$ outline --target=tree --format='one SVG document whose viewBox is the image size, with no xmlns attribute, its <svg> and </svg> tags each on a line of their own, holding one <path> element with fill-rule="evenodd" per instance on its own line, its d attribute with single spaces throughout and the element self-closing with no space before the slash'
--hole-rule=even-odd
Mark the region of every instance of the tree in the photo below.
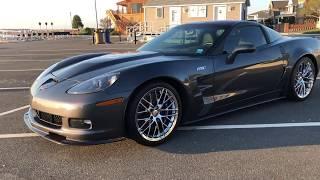
<svg viewBox="0 0 320 180">
<path fill-rule="evenodd" d="M 320 1 L 318 0 L 308 0 L 305 5 L 304 10 L 305 13 L 309 15 L 315 15 L 320 16 Z"/>
<path fill-rule="evenodd" d="M 74 15 L 72 22 L 72 28 L 77 29 L 85 27 L 84 26 L 81 19 L 79 15 Z"/>
<path fill-rule="evenodd" d="M 101 27 L 105 29 L 108 28 L 110 28 L 111 24 L 111 20 L 108 18 L 102 18 L 104 19 L 100 19 L 100 25 L 99 23 L 100 27 Z"/>
<path fill-rule="evenodd" d="M 318 17 L 318 20 L 317 27 L 320 28 L 320 1 L 318 0 L 310 0 L 306 1 L 306 2 L 303 10 L 305 14 L 315 16 L 313 17 Z"/>
</svg>

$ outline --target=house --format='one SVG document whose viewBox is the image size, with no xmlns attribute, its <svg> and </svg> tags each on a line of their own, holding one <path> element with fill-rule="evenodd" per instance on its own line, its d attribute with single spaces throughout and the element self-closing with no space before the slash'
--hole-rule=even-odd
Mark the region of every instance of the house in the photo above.
<svg viewBox="0 0 320 180">
<path fill-rule="evenodd" d="M 290 21 L 295 21 L 296 11 L 295 11 L 296 9 L 294 4 L 292 0 L 271 0 L 270 3 L 269 8 L 270 14 L 273 18 L 274 17 L 275 24 L 279 24 L 283 22 L 284 21 L 286 22 L 292 20 Z"/>
<path fill-rule="evenodd" d="M 128 29 L 128 27 L 133 26 L 144 23 L 144 9 L 143 7 L 146 1 L 147 0 L 123 0 L 118 2 L 117 3 L 117 10 L 115 11 L 112 10 L 108 10 L 106 14 L 107 18 L 111 20 L 112 24 L 115 26 L 116 30 L 122 33 L 123 34 L 127 33 Z"/>
<path fill-rule="evenodd" d="M 308 1 L 306 0 L 271 0 L 270 3 L 269 8 L 270 14 L 274 19 L 276 24 L 279 24 L 283 22 L 294 23 L 303 23 L 304 19 L 304 15 L 301 10 L 303 9 L 305 4 Z"/>
<path fill-rule="evenodd" d="M 144 11 L 143 7 L 146 0 L 124 0 L 117 3 L 117 13 L 121 16 L 132 22 L 143 22 L 144 18 Z"/>
<path fill-rule="evenodd" d="M 270 14 L 269 10 L 263 10 L 249 14 L 247 18 L 248 20 L 252 20 L 263 23 L 263 22 L 271 17 Z"/>
<path fill-rule="evenodd" d="M 169 28 L 177 25 L 197 21 L 202 21 L 225 20 L 245 20 L 247 16 L 247 7 L 250 6 L 250 0 L 148 0 L 144 6 L 144 20 L 149 30 L 153 32 L 160 32 L 164 31 Z"/>
<path fill-rule="evenodd" d="M 305 14 L 307 13 L 303 10 L 305 6 L 308 6 L 308 0 L 271 0 L 270 3 L 269 7 L 270 15 L 271 15 L 273 20 L 274 28 L 278 31 L 286 33 L 297 32 L 301 32 L 314 29 L 317 28 L 316 23 L 318 20 L 318 18 L 311 14 Z"/>
</svg>

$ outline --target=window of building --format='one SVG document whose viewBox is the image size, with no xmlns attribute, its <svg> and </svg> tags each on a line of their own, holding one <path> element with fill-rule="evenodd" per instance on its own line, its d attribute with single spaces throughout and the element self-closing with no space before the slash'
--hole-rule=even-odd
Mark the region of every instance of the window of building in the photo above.
<svg viewBox="0 0 320 180">
<path fill-rule="evenodd" d="M 142 4 L 140 3 L 135 3 L 131 5 L 132 14 L 133 13 L 142 13 L 143 12 L 142 9 Z"/>
<path fill-rule="evenodd" d="M 157 8 L 157 12 L 156 10 L 157 16 L 159 18 L 163 18 L 164 16 L 163 17 L 164 12 L 164 9 L 162 8 Z"/>
<path fill-rule="evenodd" d="M 189 6 L 189 17 L 207 17 L 207 6 Z"/>
</svg>

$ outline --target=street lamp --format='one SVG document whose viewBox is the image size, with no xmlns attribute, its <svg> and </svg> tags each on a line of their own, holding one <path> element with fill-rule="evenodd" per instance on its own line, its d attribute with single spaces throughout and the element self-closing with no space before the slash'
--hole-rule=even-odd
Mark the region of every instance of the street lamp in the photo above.
<svg viewBox="0 0 320 180">
<path fill-rule="evenodd" d="M 97 8 L 97 4 L 96 0 L 95 1 L 95 7 L 96 21 L 96 28 L 98 31 L 98 19 Z"/>
</svg>

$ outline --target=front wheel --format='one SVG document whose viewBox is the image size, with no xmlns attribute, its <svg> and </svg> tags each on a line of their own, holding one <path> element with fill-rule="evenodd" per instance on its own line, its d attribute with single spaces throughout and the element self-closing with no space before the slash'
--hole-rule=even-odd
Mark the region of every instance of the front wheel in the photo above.
<svg viewBox="0 0 320 180">
<path fill-rule="evenodd" d="M 314 83 L 316 79 L 316 75 L 315 66 L 311 59 L 307 57 L 304 57 L 298 62 L 293 70 L 292 77 L 291 76 L 290 90 L 289 95 L 291 99 L 298 101 L 302 101 L 308 98 L 312 91 L 314 86 Z"/>
<path fill-rule="evenodd" d="M 140 89 L 138 93 L 134 95 L 134 99 L 130 102 L 127 119 L 127 122 L 129 134 L 132 137 L 138 142 L 144 145 L 154 146 L 163 143 L 169 139 L 176 129 L 180 121 L 181 117 L 182 109 L 181 100 L 179 95 L 175 88 L 169 84 L 162 82 L 158 82 L 149 84 Z"/>
</svg>

